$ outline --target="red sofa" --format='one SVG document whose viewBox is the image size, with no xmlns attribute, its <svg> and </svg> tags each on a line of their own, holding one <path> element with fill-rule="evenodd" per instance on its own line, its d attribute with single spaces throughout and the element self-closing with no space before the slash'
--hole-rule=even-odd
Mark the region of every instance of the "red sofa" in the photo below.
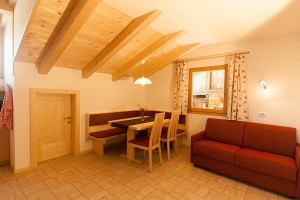
<svg viewBox="0 0 300 200">
<path fill-rule="evenodd" d="M 201 166 L 255 185 L 293 197 L 300 197 L 300 147 L 296 142 L 296 129 L 294 128 L 256 123 L 232 121 L 226 120 L 208 118 L 205 130 L 192 136 L 191 139 L 191 162 L 198 166 Z"/>
</svg>

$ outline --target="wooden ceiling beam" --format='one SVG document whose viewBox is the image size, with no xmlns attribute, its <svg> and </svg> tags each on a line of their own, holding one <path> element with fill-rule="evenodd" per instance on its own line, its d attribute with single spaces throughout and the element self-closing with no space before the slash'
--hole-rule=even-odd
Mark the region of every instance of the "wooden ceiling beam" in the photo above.
<svg viewBox="0 0 300 200">
<path fill-rule="evenodd" d="M 32 11 L 26 26 L 25 29 L 24 33 L 23 33 L 21 41 L 17 50 L 16 55 L 14 60 L 17 61 L 27 61 L 21 56 L 22 48 L 22 44 L 24 44 L 26 42 L 28 33 L 29 33 L 32 24 L 33 24 L 35 16 L 36 16 L 39 6 L 41 2 L 41 0 L 36 0 L 33 7 Z"/>
<path fill-rule="evenodd" d="M 77 0 L 77 1 L 65 22 L 49 47 L 47 51 L 41 60 L 38 67 L 39 73 L 43 74 L 47 74 L 55 64 L 64 51 L 66 49 L 85 22 L 92 13 L 97 6 L 102 0 Z"/>
<path fill-rule="evenodd" d="M 159 61 L 154 63 L 155 62 L 148 63 L 146 64 L 150 67 L 145 66 L 144 76 L 147 77 L 153 74 L 161 69 L 167 65 L 175 61 L 178 57 L 182 56 L 187 53 L 188 53 L 200 44 L 196 43 L 195 44 L 191 44 L 182 46 L 179 46 L 173 50 L 164 55 Z M 140 77 L 140 75 L 136 74 L 134 74 L 134 79 L 136 79 Z M 151 68 L 150 66 L 151 64 Z"/>
<path fill-rule="evenodd" d="M 145 59 L 153 53 L 164 47 L 168 44 L 169 44 L 179 37 L 185 32 L 183 31 L 180 31 L 176 32 L 166 35 L 163 36 L 140 53 L 124 65 L 117 70 L 112 74 L 112 80 L 115 81 L 119 79 L 123 76 L 127 74 L 127 72 L 131 69 L 142 60 Z"/>
<path fill-rule="evenodd" d="M 143 30 L 154 20 L 159 16 L 161 12 L 157 10 L 153 11 L 141 16 L 134 19 L 115 37 L 97 56 L 91 61 L 86 65 L 82 71 L 82 76 L 83 78 L 87 78 L 97 71 L 114 55 L 120 50 L 130 41 Z"/>
</svg>

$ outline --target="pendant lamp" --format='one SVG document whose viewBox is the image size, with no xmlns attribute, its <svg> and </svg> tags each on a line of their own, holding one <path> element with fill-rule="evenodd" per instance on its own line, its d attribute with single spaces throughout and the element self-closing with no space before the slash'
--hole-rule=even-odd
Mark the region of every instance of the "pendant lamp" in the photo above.
<svg viewBox="0 0 300 200">
<path fill-rule="evenodd" d="M 152 81 L 149 79 L 145 77 L 144 76 L 144 68 L 145 60 L 143 60 L 141 61 L 142 67 L 142 77 L 141 77 L 134 81 L 134 85 L 135 84 L 143 85 L 152 84 Z"/>
</svg>

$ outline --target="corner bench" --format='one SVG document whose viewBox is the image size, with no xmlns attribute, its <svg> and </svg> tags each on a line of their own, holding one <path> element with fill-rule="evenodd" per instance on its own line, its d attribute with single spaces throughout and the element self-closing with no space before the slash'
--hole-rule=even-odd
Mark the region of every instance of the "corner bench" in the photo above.
<svg viewBox="0 0 300 200">
<path fill-rule="evenodd" d="M 92 147 L 93 151 L 101 155 L 105 154 L 104 153 L 104 146 L 108 144 L 112 144 L 125 138 L 127 130 L 122 129 L 111 126 L 108 122 L 109 121 L 128 118 L 133 118 L 140 117 L 140 112 L 136 110 L 132 110 L 130 111 L 109 112 L 103 113 L 86 113 L 86 123 L 85 132 L 86 140 L 92 139 Z M 187 133 L 186 119 L 185 115 L 180 115 L 179 119 L 178 128 L 178 136 L 186 135 Z M 149 110 L 145 112 L 145 116 L 152 116 L 154 117 L 156 113 L 163 112 L 165 111 L 161 111 Z M 171 116 L 171 112 L 165 112 L 165 118 L 170 120 Z"/>
</svg>

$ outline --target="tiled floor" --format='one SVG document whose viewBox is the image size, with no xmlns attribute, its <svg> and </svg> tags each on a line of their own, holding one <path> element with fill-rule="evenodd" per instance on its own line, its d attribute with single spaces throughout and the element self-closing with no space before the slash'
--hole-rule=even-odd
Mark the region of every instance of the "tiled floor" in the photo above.
<svg viewBox="0 0 300 200">
<path fill-rule="evenodd" d="M 199 200 L 203 199 L 208 200 L 227 199 L 268 200 L 280 200 L 289 198 L 229 178 L 194 166 L 189 161 L 189 147 L 183 147 L 179 148 L 179 156 L 171 155 L 171 161 L 166 161 L 166 153 L 164 149 L 163 158 L 163 166 L 159 165 L 157 152 L 154 156 L 153 174 L 148 172 L 148 166 L 147 157 L 143 159 L 142 152 L 138 155 L 144 162 L 140 165 L 136 164 L 128 165 L 126 160 L 120 157 L 121 148 L 111 147 L 107 149 L 106 154 L 101 157 L 94 153 L 91 153 L 76 157 L 71 155 L 47 161 L 39 164 L 37 169 L 14 175 L 8 167 L 0 167 L 0 199 L 3 200 L 43 199 L 41 200 L 56 199 L 153 199 L 194 199 Z"/>
</svg>

